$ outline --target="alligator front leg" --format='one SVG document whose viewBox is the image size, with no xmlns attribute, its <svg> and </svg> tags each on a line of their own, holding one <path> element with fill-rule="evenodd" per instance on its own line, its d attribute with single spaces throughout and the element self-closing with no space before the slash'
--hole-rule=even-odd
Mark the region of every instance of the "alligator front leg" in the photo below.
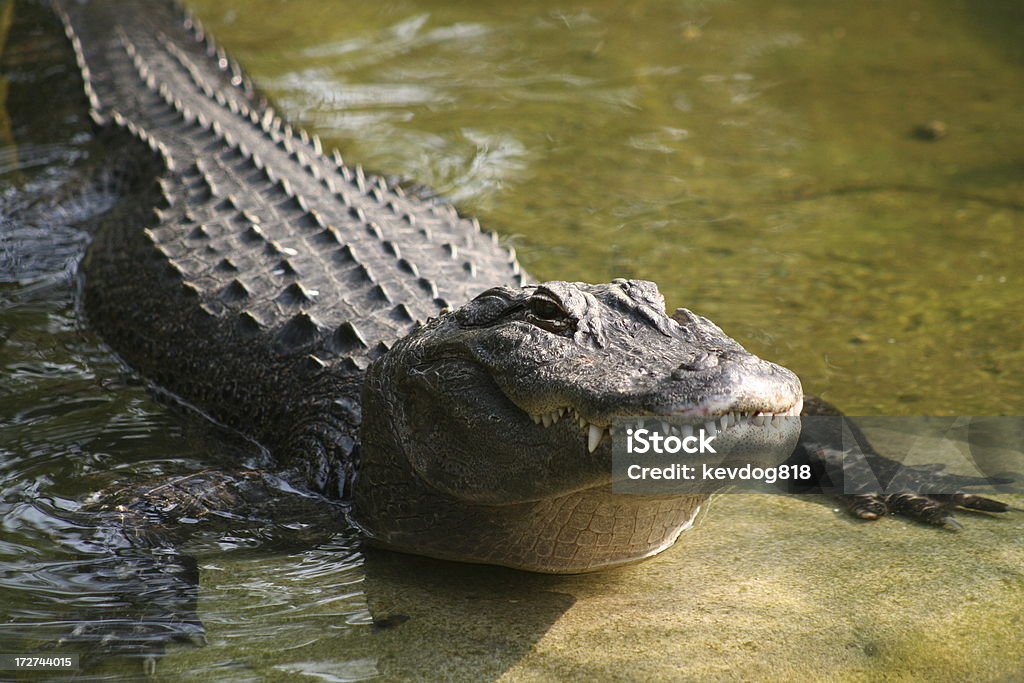
<svg viewBox="0 0 1024 683">
<path fill-rule="evenodd" d="M 220 550 L 222 542 L 251 534 L 280 548 L 286 543 L 301 548 L 313 547 L 348 529 L 341 508 L 318 496 L 299 492 L 275 475 L 246 469 L 228 474 L 211 469 L 174 476 L 162 475 L 120 485 L 94 494 L 74 515 L 73 521 L 83 534 L 80 559 L 55 565 L 51 572 L 72 572 L 58 581 L 67 585 L 86 586 L 106 600 L 98 605 L 85 599 L 47 620 L 54 630 L 73 623 L 71 630 L 43 644 L 41 648 L 79 652 L 87 672 L 113 655 L 141 658 L 145 673 L 152 674 L 167 645 L 178 642 L 200 645 L 205 644 L 205 631 L 198 609 L 200 569 L 194 552 L 207 548 Z M 32 625 L 25 637 L 27 651 L 50 626 Z"/>
<path fill-rule="evenodd" d="M 923 523 L 955 529 L 962 527 L 953 515 L 956 508 L 997 514 L 1011 510 L 1010 506 L 1002 502 L 966 492 L 961 488 L 996 483 L 987 478 L 953 475 L 941 472 L 941 467 L 909 467 L 879 454 L 859 428 L 831 404 L 812 396 L 805 396 L 802 417 L 806 417 L 798 444 L 791 458 L 790 463 L 810 464 L 814 473 L 815 488 L 838 499 L 852 516 L 866 520 L 876 520 L 888 514 L 899 514 Z M 856 444 L 851 449 L 850 436 Z"/>
</svg>

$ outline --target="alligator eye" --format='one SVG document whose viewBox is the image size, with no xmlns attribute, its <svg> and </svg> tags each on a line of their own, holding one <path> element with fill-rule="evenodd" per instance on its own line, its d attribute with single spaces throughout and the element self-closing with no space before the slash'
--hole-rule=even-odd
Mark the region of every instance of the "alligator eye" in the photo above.
<svg viewBox="0 0 1024 683">
<path fill-rule="evenodd" d="M 474 297 L 473 301 L 481 301 L 491 299 L 499 300 L 507 302 L 511 300 L 513 292 L 510 288 L 502 286 L 497 287 L 493 287 Z"/>
<path fill-rule="evenodd" d="M 570 326 L 571 321 L 567 312 L 555 301 L 549 298 L 534 296 L 529 299 L 528 306 L 528 316 L 530 321 L 539 327 L 553 333 L 560 334 L 566 331 Z"/>
</svg>

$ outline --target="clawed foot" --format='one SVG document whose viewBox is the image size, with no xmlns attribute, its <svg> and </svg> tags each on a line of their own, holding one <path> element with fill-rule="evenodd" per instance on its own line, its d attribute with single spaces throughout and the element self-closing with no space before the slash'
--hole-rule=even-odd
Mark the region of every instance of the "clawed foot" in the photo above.
<svg viewBox="0 0 1024 683">
<path fill-rule="evenodd" d="M 881 455 L 874 449 L 855 421 L 845 417 L 833 406 L 817 398 L 805 396 L 803 426 L 799 442 L 792 457 L 793 462 L 810 464 L 815 475 L 814 483 L 806 490 L 829 494 L 839 500 L 853 517 L 864 520 L 877 520 L 889 514 L 901 515 L 925 524 L 956 530 L 963 527 L 953 516 L 958 509 L 981 513 L 1004 513 L 1016 509 L 1001 501 L 965 492 L 972 487 L 1014 484 L 1014 479 L 962 475 L 946 472 L 943 464 L 909 466 Z"/>
<path fill-rule="evenodd" d="M 855 517 L 865 520 L 876 520 L 890 513 L 905 516 L 920 522 L 956 530 L 963 527 L 952 514 L 957 509 L 991 513 L 1002 513 L 1015 509 L 1005 503 L 992 499 L 963 492 L 951 494 L 934 494 L 928 495 L 909 492 L 892 494 L 857 494 L 841 497 L 849 513 Z"/>
</svg>

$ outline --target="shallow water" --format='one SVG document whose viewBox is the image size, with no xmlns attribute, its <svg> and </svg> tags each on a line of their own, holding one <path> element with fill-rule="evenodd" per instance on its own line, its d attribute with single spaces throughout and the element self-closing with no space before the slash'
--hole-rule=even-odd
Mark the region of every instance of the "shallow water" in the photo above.
<svg viewBox="0 0 1024 683">
<path fill-rule="evenodd" d="M 709 316 L 752 350 L 796 370 L 807 388 L 855 414 L 1021 414 L 1024 410 L 1024 250 L 1024 121 L 1024 13 L 1013 3 L 865 2 L 847 6 L 794 2 L 572 3 L 342 3 L 332 0 L 191 2 L 212 30 L 290 117 L 368 167 L 430 186 L 504 235 L 536 278 L 599 281 L 623 275 L 656 280 L 669 301 Z M 971 515 L 962 534 L 949 534 L 892 520 L 856 525 L 812 500 L 723 494 L 675 548 L 646 563 L 588 577 L 545 577 L 363 551 L 331 513 L 210 531 L 157 567 L 136 559 L 109 529 L 77 509 L 88 495 L 121 479 L 176 476 L 260 453 L 154 399 L 77 320 L 67 275 L 84 237 L 76 227 L 110 200 L 66 187 L 75 170 L 99 155 L 80 108 L 40 104 L 40 92 L 70 93 L 72 61 L 52 25 L 31 39 L 8 39 L 0 135 L 0 273 L 16 270 L 34 283 L 3 285 L 0 304 L 0 653 L 60 638 L 85 618 L 121 635 L 138 623 L 188 636 L 195 631 L 131 598 L 143 586 L 178 609 L 197 599 L 207 646 L 172 645 L 156 671 L 168 680 L 203 675 L 217 680 L 413 678 L 538 679 L 574 677 L 663 678 L 1012 678 L 1024 672 L 1024 539 L 1021 515 L 999 521 Z M 94 677 L 140 675 L 139 662 L 99 655 Z M 932 120 L 944 122 L 945 137 L 923 140 L 914 130 Z M 187 557 L 195 557 L 200 589 L 189 594 Z M 0 0 L 1 19 L 25 6 Z"/>
</svg>

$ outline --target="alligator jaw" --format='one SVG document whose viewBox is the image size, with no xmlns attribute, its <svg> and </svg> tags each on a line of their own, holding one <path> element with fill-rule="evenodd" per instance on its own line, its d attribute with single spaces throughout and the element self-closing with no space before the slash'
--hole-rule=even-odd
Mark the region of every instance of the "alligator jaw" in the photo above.
<svg viewBox="0 0 1024 683">
<path fill-rule="evenodd" d="M 713 436 L 741 426 L 779 430 L 783 428 L 783 418 L 799 416 L 802 409 L 802 398 L 783 410 L 764 409 L 748 410 L 711 411 L 707 409 L 682 410 L 677 412 L 665 412 L 616 416 L 612 419 L 631 420 L 662 420 L 663 433 L 684 437 L 693 436 L 695 432 L 701 430 Z M 587 444 L 588 453 L 593 453 L 606 438 L 610 440 L 615 431 L 615 425 L 606 419 L 589 419 L 573 407 L 563 407 L 541 414 L 528 414 L 533 423 L 548 429 L 564 418 L 578 425 L 582 437 Z"/>
</svg>

